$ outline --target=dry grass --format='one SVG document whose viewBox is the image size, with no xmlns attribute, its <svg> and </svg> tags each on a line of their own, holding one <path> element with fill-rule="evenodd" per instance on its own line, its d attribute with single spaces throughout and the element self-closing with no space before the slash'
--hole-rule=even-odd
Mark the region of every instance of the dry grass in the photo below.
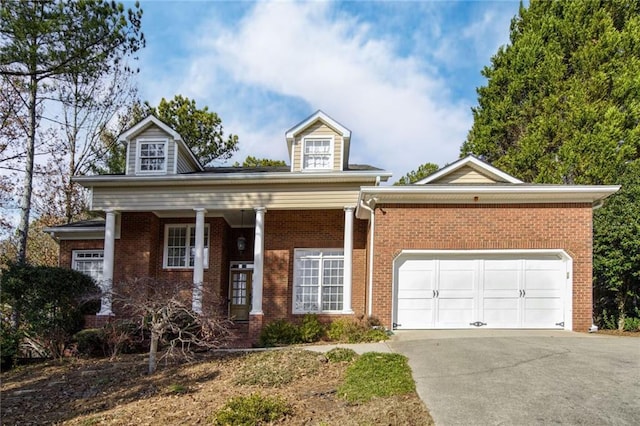
<svg viewBox="0 0 640 426">
<path fill-rule="evenodd" d="M 117 361 L 97 360 L 70 360 L 64 363 L 49 363 L 19 368 L 2 374 L 2 424 L 128 425 L 183 424 L 209 424 L 213 413 L 232 397 L 259 392 L 283 397 L 293 408 L 293 414 L 288 417 L 285 424 L 306 425 L 431 425 L 432 421 L 426 409 L 415 393 L 387 398 L 375 398 L 367 403 L 358 405 L 349 404 L 336 396 L 336 389 L 342 384 L 348 363 L 327 362 L 322 356 L 302 351 L 283 350 L 274 352 L 243 355 L 210 354 L 189 365 L 159 366 L 158 372 L 152 376 L 145 375 L 145 358 L 141 355 L 122 356 Z M 267 367 L 275 380 L 265 380 L 263 372 Z M 260 378 L 253 381 L 244 381 L 249 377 Z M 294 371 L 288 376 L 284 371 Z"/>
</svg>

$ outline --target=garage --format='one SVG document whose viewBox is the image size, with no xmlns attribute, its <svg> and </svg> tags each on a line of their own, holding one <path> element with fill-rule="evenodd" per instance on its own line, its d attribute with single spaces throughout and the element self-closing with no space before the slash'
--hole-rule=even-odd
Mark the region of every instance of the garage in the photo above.
<svg viewBox="0 0 640 426">
<path fill-rule="evenodd" d="M 552 251 L 511 251 L 403 252 L 394 261 L 395 284 L 394 289 L 394 325 L 396 329 L 435 329 L 508 328 L 571 329 L 571 258 L 562 250 Z"/>
</svg>

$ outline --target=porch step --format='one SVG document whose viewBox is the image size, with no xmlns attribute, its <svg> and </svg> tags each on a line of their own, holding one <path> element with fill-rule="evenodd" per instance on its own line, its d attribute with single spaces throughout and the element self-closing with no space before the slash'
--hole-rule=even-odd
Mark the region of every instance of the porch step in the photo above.
<svg viewBox="0 0 640 426">
<path fill-rule="evenodd" d="M 251 348 L 253 345 L 249 335 L 249 322 L 235 322 L 230 328 L 233 336 L 226 346 L 229 348 Z"/>
</svg>

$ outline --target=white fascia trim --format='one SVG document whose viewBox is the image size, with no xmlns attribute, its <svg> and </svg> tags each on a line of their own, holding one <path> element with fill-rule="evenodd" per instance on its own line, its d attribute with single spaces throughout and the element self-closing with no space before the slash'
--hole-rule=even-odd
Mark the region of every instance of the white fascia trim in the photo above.
<svg viewBox="0 0 640 426">
<path fill-rule="evenodd" d="M 293 140 L 297 134 L 304 130 L 311 124 L 317 120 L 320 119 L 323 123 L 337 131 L 345 138 L 351 138 L 351 131 L 323 112 L 324 111 L 319 110 L 292 128 L 288 130 L 285 134 L 287 140 Z"/>
<path fill-rule="evenodd" d="M 181 136 L 176 131 L 154 116 L 150 115 L 142 120 L 119 136 L 117 140 L 125 141 L 133 137 L 148 127 L 149 125 L 154 124 L 162 130 L 170 135 L 172 138 L 182 140 Z"/>
<path fill-rule="evenodd" d="M 431 175 L 415 183 L 415 185 L 420 185 L 427 184 L 438 179 L 443 176 L 453 172 L 458 169 L 470 164 L 476 167 L 472 168 L 482 170 L 491 175 L 493 175 L 505 180 L 510 183 L 517 184 L 523 183 L 524 182 L 516 178 L 473 156 L 468 156 L 451 164 L 443 168 Z"/>
<path fill-rule="evenodd" d="M 336 181 L 366 179 L 374 180 L 378 177 L 392 177 L 391 173 L 378 170 L 360 172 L 344 171 L 336 172 L 328 172 L 300 173 L 296 172 L 260 173 L 198 174 L 159 175 L 139 176 L 113 175 L 80 176 L 74 177 L 73 181 L 83 185 L 108 186 L 124 183 L 132 183 L 183 184 L 189 182 L 207 184 L 220 182 L 231 183 L 243 183 L 271 181 L 278 182 L 295 182 L 301 180 L 307 180 L 311 178 L 315 180 Z M 373 188 L 383 188 L 374 186 Z"/>
<path fill-rule="evenodd" d="M 451 185 L 425 186 L 368 187 L 361 187 L 359 196 L 363 199 L 367 194 L 369 198 L 377 196 L 382 199 L 387 195 L 418 195 L 441 194 L 492 194 L 499 195 L 528 194 L 532 195 L 537 194 L 543 195 L 547 194 L 580 195 L 584 198 L 594 198 L 594 200 L 604 198 L 616 192 L 620 189 L 620 185 L 534 185 L 530 186 L 512 185 L 497 185 L 491 184 L 478 186 L 458 185 L 453 184 Z"/>
<path fill-rule="evenodd" d="M 178 160 L 179 150 L 177 141 L 174 141 L 174 154 L 173 169 L 173 173 L 177 174 L 178 172 L 177 167 L 178 169 Z"/>
</svg>

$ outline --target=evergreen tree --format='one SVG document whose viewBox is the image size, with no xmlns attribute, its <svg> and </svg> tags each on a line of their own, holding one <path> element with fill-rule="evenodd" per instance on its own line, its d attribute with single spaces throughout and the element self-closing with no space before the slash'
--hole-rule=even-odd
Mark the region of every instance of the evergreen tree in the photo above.
<svg viewBox="0 0 640 426">
<path fill-rule="evenodd" d="M 533 0 L 528 8 L 523 7 L 511 23 L 510 44 L 501 48 L 482 72 L 489 82 L 478 90 L 478 106 L 473 109 L 474 124 L 462 149 L 462 155 L 475 154 L 525 181 L 549 183 L 581 183 L 588 184 L 613 183 L 622 172 L 627 161 L 638 158 L 640 150 L 640 8 L 640 2 L 620 0 L 584 1 L 543 1 Z"/>
</svg>

